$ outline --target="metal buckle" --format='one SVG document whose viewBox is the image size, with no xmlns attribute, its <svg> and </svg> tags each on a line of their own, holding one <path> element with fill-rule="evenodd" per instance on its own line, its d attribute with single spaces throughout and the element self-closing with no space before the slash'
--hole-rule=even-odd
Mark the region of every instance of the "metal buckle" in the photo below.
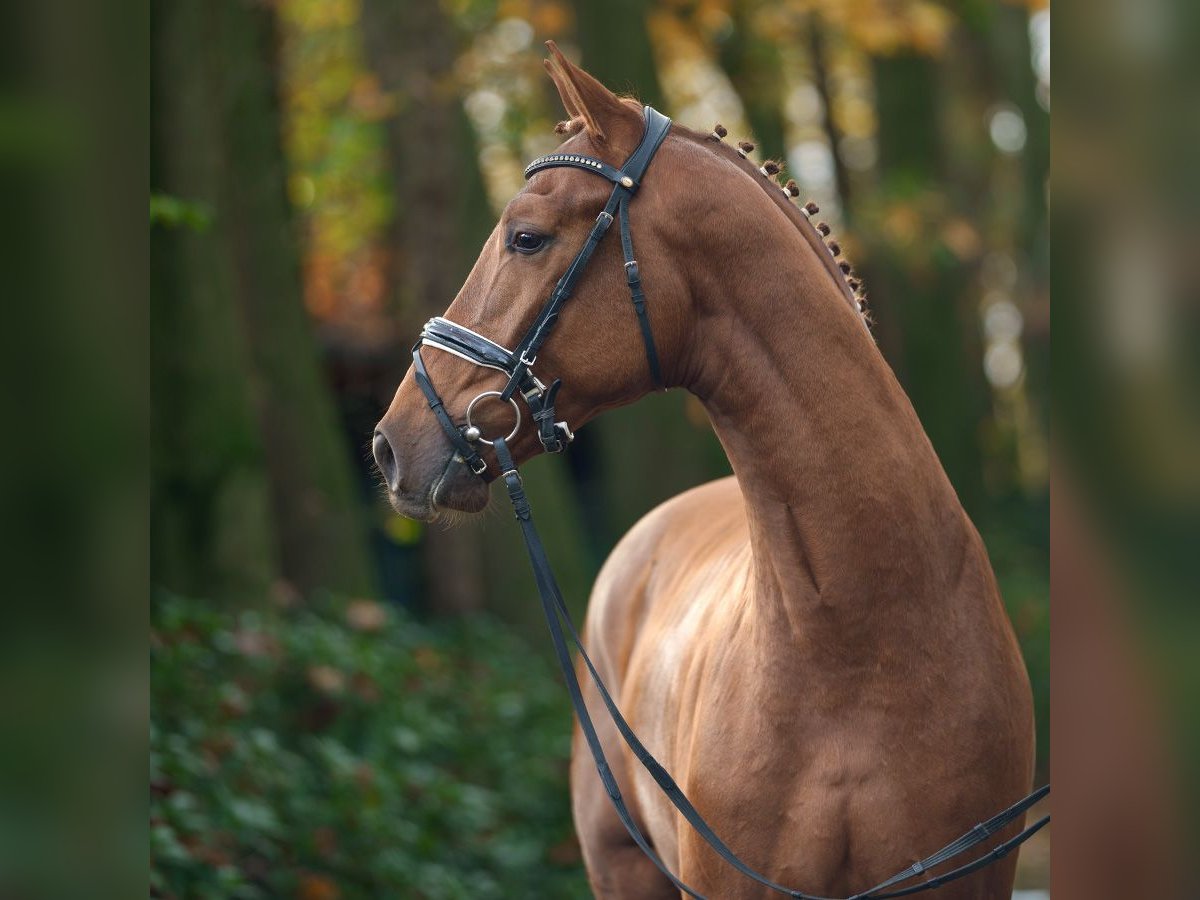
<svg viewBox="0 0 1200 900">
<path fill-rule="evenodd" d="M 541 397 L 545 392 L 547 388 L 536 376 L 529 372 L 530 379 L 532 380 L 534 386 L 528 391 L 522 392 L 522 396 L 528 401 Z"/>
<path fill-rule="evenodd" d="M 475 474 L 478 476 L 483 475 L 487 469 L 487 462 L 482 457 L 478 457 L 479 466 L 478 470 L 474 465 L 468 464 L 468 468 Z"/>
</svg>

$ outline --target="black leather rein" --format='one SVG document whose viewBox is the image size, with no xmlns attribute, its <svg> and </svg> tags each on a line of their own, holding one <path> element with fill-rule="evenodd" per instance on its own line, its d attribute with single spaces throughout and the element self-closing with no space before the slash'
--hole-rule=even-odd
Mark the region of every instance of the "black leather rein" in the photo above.
<svg viewBox="0 0 1200 900">
<path fill-rule="evenodd" d="M 554 403 L 561 381 L 546 386 L 531 372 L 539 351 L 596 248 L 616 218 L 619 222 L 627 281 L 645 347 L 648 364 L 656 386 L 664 386 L 632 244 L 628 206 L 672 122 L 649 106 L 644 108 L 645 129 L 641 143 L 620 169 L 585 155 L 557 153 L 536 159 L 525 171 L 526 179 L 546 168 L 571 167 L 602 176 L 615 185 L 587 239 L 518 346 L 510 350 L 469 329 L 441 317 L 429 320 L 413 350 L 414 376 L 431 409 L 461 460 L 477 475 L 486 479 L 487 464 L 476 448 L 479 443 L 492 445 L 516 517 L 520 524 L 554 647 L 584 737 L 617 815 L 635 843 L 679 890 L 698 900 L 706 899 L 676 876 L 658 856 L 630 813 L 601 745 L 572 662 L 568 639 L 575 647 L 623 740 L 673 805 L 720 857 L 750 879 L 796 900 L 830 900 L 777 884 L 742 861 L 713 831 L 668 772 L 638 739 L 601 679 L 568 612 L 539 535 L 508 443 L 521 427 L 521 410 L 513 394 L 521 394 L 538 428 L 539 438 L 546 452 L 561 452 L 574 437 L 566 423 L 554 420 Z M 898 886 L 961 855 L 1011 824 L 1050 792 L 1047 784 L 927 857 L 847 900 L 883 900 L 928 891 L 967 875 L 1006 855 L 1050 822 L 1048 815 L 979 857 L 946 872 L 906 886 Z M 481 392 L 467 405 L 464 425 L 456 425 L 435 389 L 424 364 L 421 347 L 433 347 L 508 376 L 503 390 Z M 511 404 L 517 419 L 510 435 L 487 440 L 470 420 L 473 408 L 482 398 L 493 397 Z"/>
</svg>

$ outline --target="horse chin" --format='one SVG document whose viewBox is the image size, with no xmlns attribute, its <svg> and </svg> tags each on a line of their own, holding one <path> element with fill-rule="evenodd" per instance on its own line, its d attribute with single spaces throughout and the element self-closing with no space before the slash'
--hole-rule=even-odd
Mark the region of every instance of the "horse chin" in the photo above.
<svg viewBox="0 0 1200 900">
<path fill-rule="evenodd" d="M 418 492 L 407 491 L 389 492 L 388 498 L 393 508 L 400 516 L 429 523 L 442 518 L 453 520 L 462 514 L 473 514 L 482 512 L 488 504 L 490 495 L 489 486 L 459 462 L 451 460 L 441 472 L 424 491 Z"/>
<path fill-rule="evenodd" d="M 452 462 L 431 487 L 429 495 L 430 503 L 435 518 L 444 512 L 471 514 L 481 513 L 487 506 L 490 498 L 489 485 L 468 469 L 466 465 L 460 462 Z"/>
</svg>

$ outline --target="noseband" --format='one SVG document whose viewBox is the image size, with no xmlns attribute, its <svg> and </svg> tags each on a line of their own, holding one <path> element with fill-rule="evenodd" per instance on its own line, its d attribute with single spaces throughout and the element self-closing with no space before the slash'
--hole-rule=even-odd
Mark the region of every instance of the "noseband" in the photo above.
<svg viewBox="0 0 1200 900">
<path fill-rule="evenodd" d="M 554 402 L 562 381 L 545 385 L 531 372 L 538 353 L 597 246 L 615 219 L 619 219 L 626 274 L 653 381 L 662 388 L 659 360 L 649 324 L 629 227 L 628 205 L 670 127 L 670 120 L 647 105 L 644 109 L 645 130 L 640 145 L 619 170 L 588 156 L 558 153 L 538 158 L 525 169 L 526 179 L 546 168 L 572 167 L 600 175 L 614 184 L 612 194 L 584 243 L 518 346 L 511 351 L 474 331 L 440 316 L 427 322 L 413 350 L 414 376 L 435 416 L 463 462 L 482 479 L 488 466 L 475 448 L 480 443 L 493 446 L 525 543 L 559 664 L 586 743 L 614 809 L 634 842 L 677 888 L 696 900 L 706 899 L 674 874 L 658 855 L 630 812 L 608 763 L 571 660 L 570 644 L 574 645 L 621 738 L 675 808 L 724 861 L 750 879 L 793 900 L 826 900 L 776 883 L 746 864 L 717 836 L 664 767 L 649 753 L 623 716 L 589 656 L 568 611 L 532 518 L 532 512 L 508 444 L 519 431 L 523 418 L 514 394 L 519 393 L 529 408 L 546 452 L 561 452 L 574 437 L 566 423 L 554 420 Z M 971 861 L 934 876 L 929 870 L 955 859 L 1012 824 L 1050 791 L 1047 784 L 939 850 L 849 900 L 887 900 L 931 890 L 979 870 L 1012 851 L 1049 822 L 1048 815 Z M 422 347 L 433 347 L 508 376 L 504 389 L 479 392 L 466 407 L 464 426 L 455 425 L 430 379 L 421 354 Z M 510 404 L 516 416 L 508 436 L 485 439 L 470 417 L 481 400 L 493 398 Z"/>
<path fill-rule="evenodd" d="M 670 129 L 671 120 L 647 105 L 643 110 L 644 134 L 637 148 L 619 169 L 593 157 L 558 152 L 535 159 L 525 170 L 526 179 L 543 170 L 553 168 L 575 168 L 606 178 L 614 187 L 587 238 L 517 347 L 510 350 L 466 327 L 439 316 L 428 320 L 413 350 L 414 378 L 458 455 L 471 471 L 483 478 L 487 465 L 474 446 L 480 442 L 494 446 L 471 421 L 471 412 L 481 400 L 491 397 L 513 405 L 515 424 L 506 441 L 514 439 L 521 426 L 521 412 L 514 396 L 519 393 L 528 407 L 545 452 L 561 453 L 575 437 L 565 421 L 555 421 L 555 399 L 562 383 L 558 378 L 547 387 L 531 371 L 541 348 L 599 244 L 614 221 L 618 219 L 627 282 L 640 329 L 650 372 L 656 388 L 663 386 L 659 359 L 645 305 L 638 264 L 634 255 L 629 217 L 629 204 L 656 153 Z M 457 426 L 447 411 L 429 376 L 421 352 L 423 347 L 437 348 L 479 366 L 494 369 L 508 376 L 503 390 L 481 392 L 468 404 L 465 425 Z"/>
</svg>

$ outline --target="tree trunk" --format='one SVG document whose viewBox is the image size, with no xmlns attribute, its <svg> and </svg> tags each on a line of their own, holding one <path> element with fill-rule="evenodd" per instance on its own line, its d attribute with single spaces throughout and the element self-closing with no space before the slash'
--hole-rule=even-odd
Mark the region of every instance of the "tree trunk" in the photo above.
<svg viewBox="0 0 1200 900">
<path fill-rule="evenodd" d="M 787 160 L 783 112 L 783 79 L 780 47 L 755 32 L 752 22 L 759 3 L 741 0 L 731 5 L 733 27 L 727 39 L 719 44 L 719 62 L 743 102 L 748 123 L 752 129 L 759 159 Z"/>
<path fill-rule="evenodd" d="M 852 208 L 854 199 L 848 174 L 839 151 L 842 135 L 836 123 L 833 111 L 833 92 L 830 84 L 824 27 L 822 17 L 813 14 L 809 19 L 808 30 L 809 54 L 814 86 L 821 100 L 822 110 L 822 126 L 828 140 L 834 168 L 835 183 L 842 208 L 848 215 Z"/>
<path fill-rule="evenodd" d="M 954 486 L 968 511 L 978 513 L 983 494 L 980 430 L 989 408 L 989 393 L 982 374 L 980 343 L 971 277 L 973 271 L 941 244 L 941 235 L 931 234 L 917 238 L 925 244 L 919 263 L 899 257 L 900 252 L 881 239 L 872 247 L 868 286 L 882 314 L 894 319 L 900 347 L 885 347 Z M 952 209 L 959 200 L 961 186 L 945 169 L 938 98 L 945 83 L 954 79 L 929 57 L 904 54 L 874 60 L 878 120 L 879 162 L 882 190 L 890 202 L 920 203 L 925 190 L 940 184 Z"/>
<path fill-rule="evenodd" d="M 246 385 L 251 377 L 249 355 L 243 339 L 229 266 L 219 228 L 198 224 L 187 227 L 155 228 L 151 234 L 152 288 L 152 467 L 151 554 L 152 582 L 176 591 L 238 601 L 261 597 L 279 571 L 263 451 Z M 221 101 L 214 85 L 194 56 L 207 14 L 203 6 L 160 2 L 154 11 L 151 182 L 154 189 L 201 203 L 213 213 L 220 190 L 221 155 L 207 133 Z"/>
<path fill-rule="evenodd" d="M 646 103 L 662 110 L 663 96 L 658 79 L 646 22 L 651 6 L 646 0 L 609 0 L 601 4 L 590 0 L 575 0 L 576 37 L 582 53 L 584 68 L 617 94 L 629 93 Z"/>
<path fill-rule="evenodd" d="M 584 511 L 584 523 L 593 574 L 621 535 L 653 506 L 690 487 L 728 471 L 728 466 L 702 411 L 688 413 L 688 397 L 679 391 L 651 396 L 634 405 L 610 411 L 583 430 L 571 451 L 575 492 Z M 646 24 L 650 4 L 642 0 L 622 0 L 613 4 L 595 4 L 581 1 L 576 3 L 583 66 L 611 89 L 630 92 L 651 105 L 661 104 L 661 93 Z M 644 464 L 646 459 L 670 459 L 668 469 Z M 636 239 L 638 217 L 635 200 L 632 225 Z M 654 306 L 652 291 L 647 304 Z"/>
<path fill-rule="evenodd" d="M 386 122 L 389 169 L 397 196 L 396 214 L 388 235 L 395 308 L 406 340 L 415 337 L 425 319 L 443 312 L 456 295 L 493 225 L 478 164 L 475 139 L 463 108 L 454 70 L 459 42 L 452 23 L 436 0 L 363 0 L 364 39 L 368 60 L 382 87 L 397 102 L 397 112 Z M 453 614 L 482 609 L 486 600 L 482 551 L 478 524 L 446 529 L 425 529 L 423 543 L 427 605 L 434 613 Z M 407 364 L 407 346 L 397 349 L 397 382 Z"/>
<path fill-rule="evenodd" d="M 213 212 L 213 226 L 202 235 L 180 232 L 159 236 L 156 265 L 156 460 L 166 489 L 161 522 L 176 553 L 190 556 L 197 573 L 221 562 L 214 548 L 224 547 L 243 560 L 239 578 L 262 581 L 270 571 L 255 571 L 253 560 L 277 557 L 279 573 L 303 593 L 320 587 L 348 593 L 372 592 L 373 580 L 366 553 L 363 512 L 351 482 L 347 460 L 302 303 L 296 242 L 286 196 L 275 79 L 275 21 L 269 7 L 240 0 L 214 0 L 204 4 L 165 0 L 155 6 L 155 188 L 206 204 Z"/>
</svg>

